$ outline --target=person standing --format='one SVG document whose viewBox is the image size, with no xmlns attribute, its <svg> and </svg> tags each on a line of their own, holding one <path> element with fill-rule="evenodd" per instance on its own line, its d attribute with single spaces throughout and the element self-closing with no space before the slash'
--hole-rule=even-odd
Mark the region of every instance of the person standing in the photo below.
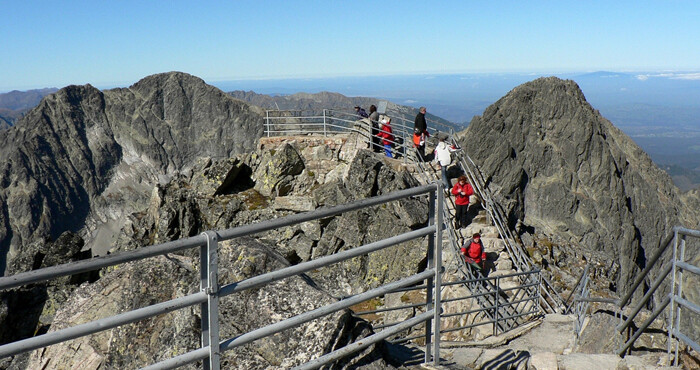
<svg viewBox="0 0 700 370">
<path fill-rule="evenodd" d="M 465 174 L 459 177 L 457 182 L 452 189 L 451 192 L 455 197 L 455 226 L 457 229 L 468 226 L 468 209 L 470 201 L 470 196 L 474 194 L 472 186 L 468 183 Z"/>
<path fill-rule="evenodd" d="M 446 141 L 446 137 L 438 134 L 439 138 L 439 142 L 435 149 L 435 161 L 438 167 L 441 171 L 441 176 L 445 191 L 450 189 L 450 183 L 447 174 L 447 168 L 451 163 L 451 153 L 452 153 L 458 150 L 453 146 L 448 145 Z"/>
<path fill-rule="evenodd" d="M 486 255 L 483 244 L 480 238 L 481 237 L 479 233 L 475 233 L 472 238 L 465 243 L 461 248 L 461 252 L 466 262 L 479 270 L 483 270 L 484 267 L 483 264 L 486 260 Z"/>
<path fill-rule="evenodd" d="M 380 137 L 378 136 L 379 132 L 379 114 L 375 105 L 371 105 L 369 109 L 370 112 L 369 117 L 371 125 L 371 140 L 372 146 L 371 150 L 375 152 L 380 152 L 382 147 Z"/>
<path fill-rule="evenodd" d="M 416 116 L 414 124 L 414 145 L 417 149 L 419 153 L 419 160 L 424 161 L 425 159 L 425 140 L 429 135 L 427 129 L 427 124 L 426 120 L 425 115 L 427 111 L 425 107 L 420 107 L 419 112 Z"/>
<path fill-rule="evenodd" d="M 391 124 L 391 118 L 388 117 L 382 120 L 382 125 L 380 131 L 378 135 L 383 138 L 382 143 L 384 147 L 386 156 L 393 159 L 392 150 L 392 146 L 394 141 L 394 137 L 392 131 Z"/>
</svg>

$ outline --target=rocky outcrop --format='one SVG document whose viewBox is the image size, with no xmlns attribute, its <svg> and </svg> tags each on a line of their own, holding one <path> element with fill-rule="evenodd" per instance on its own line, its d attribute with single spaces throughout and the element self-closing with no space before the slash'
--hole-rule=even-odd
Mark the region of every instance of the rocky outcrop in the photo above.
<svg viewBox="0 0 700 370">
<path fill-rule="evenodd" d="M 20 248 L 44 237 L 56 237 L 65 230 L 77 231 L 82 228 L 88 247 L 100 235 L 100 225 L 116 222 L 111 228 L 117 230 L 122 226 L 123 216 L 132 212 L 140 206 L 154 184 L 190 167 L 201 157 L 227 158 L 253 149 L 262 131 L 261 111 L 232 98 L 198 78 L 182 73 L 173 72 L 147 77 L 128 88 L 101 91 L 89 85 L 67 87 L 47 97 L 12 128 L 0 133 L 0 240 L 0 271 L 7 253 L 10 262 L 19 252 Z"/>
<path fill-rule="evenodd" d="M 16 288 L 0 292 L 0 343 L 8 343 L 38 334 L 42 334 L 46 332 L 52 323 L 56 313 L 65 303 L 75 288 L 85 282 L 94 282 L 99 277 L 95 271 L 71 276 L 63 277 L 46 282 Z M 21 251 L 20 255 L 8 267 L 9 274 L 43 268 L 80 260 L 92 257 L 90 251 L 81 252 L 84 242 L 78 235 L 67 231 L 54 241 L 48 240 L 37 241 Z M 26 353 L 11 359 L 0 360 L 0 368 L 8 368 L 11 360 L 14 368 L 24 368 L 27 357 Z"/>
<path fill-rule="evenodd" d="M 360 150 L 346 163 L 337 162 L 344 149 L 344 141 L 337 138 L 329 139 L 321 147 L 318 138 L 264 141 L 258 151 L 230 159 L 200 158 L 189 172 L 177 174 L 170 182 L 155 186 L 146 207 L 128 217 L 112 251 L 132 249 L 195 235 L 205 230 L 228 228 L 280 217 L 296 212 L 290 202 L 312 208 L 332 205 L 407 188 L 417 184 L 398 161 L 378 157 L 368 151 Z M 355 247 L 423 226 L 427 221 L 427 201 L 419 198 L 396 202 L 392 206 L 352 212 L 222 243 L 219 258 L 221 284 L 231 283 L 290 265 Z M 230 338 L 333 301 L 340 297 L 412 274 L 424 266 L 424 241 L 416 241 L 355 259 L 221 300 L 221 338 Z M 26 367 L 64 368 L 80 366 L 85 368 L 140 366 L 166 359 L 198 347 L 198 308 L 195 307 L 34 352 Z M 199 289 L 198 250 L 189 250 L 175 255 L 147 260 L 105 270 L 97 283 L 81 286 L 56 314 L 51 331 L 194 292 Z M 369 325 L 342 311 L 310 324 L 228 352 L 222 358 L 223 367 L 251 368 L 291 367 L 372 333 Z M 338 363 L 334 367 L 392 368 L 383 358 L 381 346 L 375 346 Z M 288 185 L 283 196 L 272 190 L 265 195 L 258 191 L 270 184 L 280 184 L 283 178 Z"/>
<path fill-rule="evenodd" d="M 84 369 L 142 367 L 199 348 L 199 324 L 201 317 L 198 305 L 185 309 L 58 345 L 34 352 L 29 359 L 28 368 L 80 368 Z M 63 310 L 57 314 L 52 331 L 150 304 L 197 292 L 199 287 L 198 258 L 174 256 L 155 258 L 128 264 L 112 270 L 96 283 L 77 290 Z M 349 313 L 340 311 L 317 320 L 311 324 L 289 330 L 221 354 L 222 368 L 244 368 L 248 369 L 289 368 L 310 360 L 339 345 L 339 341 L 355 339 L 372 333 L 365 324 L 352 318 Z M 228 339 L 332 302 L 331 298 L 298 276 L 274 283 L 262 288 L 248 290 L 220 300 L 221 339 Z M 246 238 L 221 244 L 219 251 L 220 281 L 236 281 L 285 267 L 288 262 L 273 249 L 251 239 Z M 373 347 L 351 362 L 377 363 L 375 368 L 387 368 L 380 352 Z M 190 365 L 189 368 L 198 368 L 202 365 Z"/>
<path fill-rule="evenodd" d="M 688 196 L 681 195 L 667 174 L 655 166 L 649 157 L 625 135 L 590 106 L 576 83 L 552 77 L 538 79 L 517 87 L 488 108 L 482 116 L 475 117 L 461 136 L 463 147 L 481 169 L 488 185 L 506 208 L 511 226 L 517 227 L 527 246 L 541 249 L 541 254 L 551 261 L 555 255 L 562 265 L 580 266 L 581 258 L 596 262 L 597 274 L 612 282 L 611 288 L 624 290 L 675 225 L 698 226 L 698 210 L 688 206 Z"/>
</svg>

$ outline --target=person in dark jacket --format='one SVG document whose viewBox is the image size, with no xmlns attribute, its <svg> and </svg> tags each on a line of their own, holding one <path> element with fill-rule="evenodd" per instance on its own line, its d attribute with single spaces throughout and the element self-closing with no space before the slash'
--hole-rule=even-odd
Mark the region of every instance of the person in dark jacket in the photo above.
<svg viewBox="0 0 700 370">
<path fill-rule="evenodd" d="M 420 107 L 419 112 L 416 116 L 414 124 L 414 145 L 417 149 L 419 153 L 419 160 L 424 161 L 425 159 L 425 140 L 429 135 L 427 129 L 427 123 L 425 117 L 426 111 L 427 111 L 425 107 Z"/>
<path fill-rule="evenodd" d="M 371 125 L 371 137 L 372 147 L 371 149 L 375 152 L 380 152 L 382 148 L 381 141 L 380 137 L 378 136 L 379 132 L 379 114 L 375 105 L 371 105 L 369 109 L 370 112 L 369 117 Z"/>
<path fill-rule="evenodd" d="M 470 196 L 474 194 L 472 186 L 468 183 L 465 174 L 459 177 L 457 182 L 452 189 L 451 192 L 455 197 L 455 227 L 459 229 L 468 225 L 468 209 L 470 201 Z"/>
<path fill-rule="evenodd" d="M 464 257 L 466 262 L 480 270 L 484 268 L 483 264 L 486 260 L 486 255 L 482 241 L 479 233 L 475 233 L 472 238 L 465 243 L 461 248 L 461 252 Z"/>
<path fill-rule="evenodd" d="M 369 116 L 364 109 L 359 106 L 355 106 L 354 108 L 356 112 L 357 115 L 361 118 L 368 118 Z"/>
</svg>

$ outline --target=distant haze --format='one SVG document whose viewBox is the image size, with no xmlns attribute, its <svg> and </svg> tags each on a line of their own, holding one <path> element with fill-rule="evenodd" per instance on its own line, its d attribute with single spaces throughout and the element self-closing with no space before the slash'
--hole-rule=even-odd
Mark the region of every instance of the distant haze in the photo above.
<svg viewBox="0 0 700 370">
<path fill-rule="evenodd" d="M 350 97 L 360 96 L 386 99 L 398 104 L 416 107 L 426 106 L 432 114 L 466 126 L 475 115 L 481 115 L 486 108 L 508 93 L 514 87 L 542 76 L 555 75 L 560 78 L 573 80 L 579 85 L 589 103 L 606 118 L 632 138 L 662 167 L 668 171 L 680 187 L 685 190 L 700 185 L 700 147 L 697 143 L 700 138 L 700 72 L 640 72 L 628 73 L 600 71 L 588 73 L 528 74 L 521 73 L 483 74 L 410 75 L 305 79 L 281 79 L 225 81 L 209 82 L 225 91 L 243 90 L 272 95 L 285 95 L 300 92 L 316 93 L 323 91 L 337 92 Z"/>
</svg>

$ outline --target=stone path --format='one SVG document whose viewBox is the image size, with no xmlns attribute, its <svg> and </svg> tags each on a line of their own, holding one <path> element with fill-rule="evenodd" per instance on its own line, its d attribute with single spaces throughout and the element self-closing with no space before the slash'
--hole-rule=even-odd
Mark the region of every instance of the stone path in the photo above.
<svg viewBox="0 0 700 370">
<path fill-rule="evenodd" d="M 664 366 L 665 354 L 659 354 L 640 356 L 627 356 L 623 359 L 613 354 L 591 354 L 575 353 L 575 343 L 573 335 L 573 316 L 569 315 L 551 314 L 536 322 L 496 337 L 491 337 L 483 341 L 462 344 L 448 343 L 441 347 L 439 366 L 423 365 L 424 347 L 416 346 L 395 347 L 391 349 L 403 362 L 403 369 L 497 369 L 554 370 L 560 369 L 573 370 L 662 369 L 678 369 L 674 367 Z"/>
</svg>

